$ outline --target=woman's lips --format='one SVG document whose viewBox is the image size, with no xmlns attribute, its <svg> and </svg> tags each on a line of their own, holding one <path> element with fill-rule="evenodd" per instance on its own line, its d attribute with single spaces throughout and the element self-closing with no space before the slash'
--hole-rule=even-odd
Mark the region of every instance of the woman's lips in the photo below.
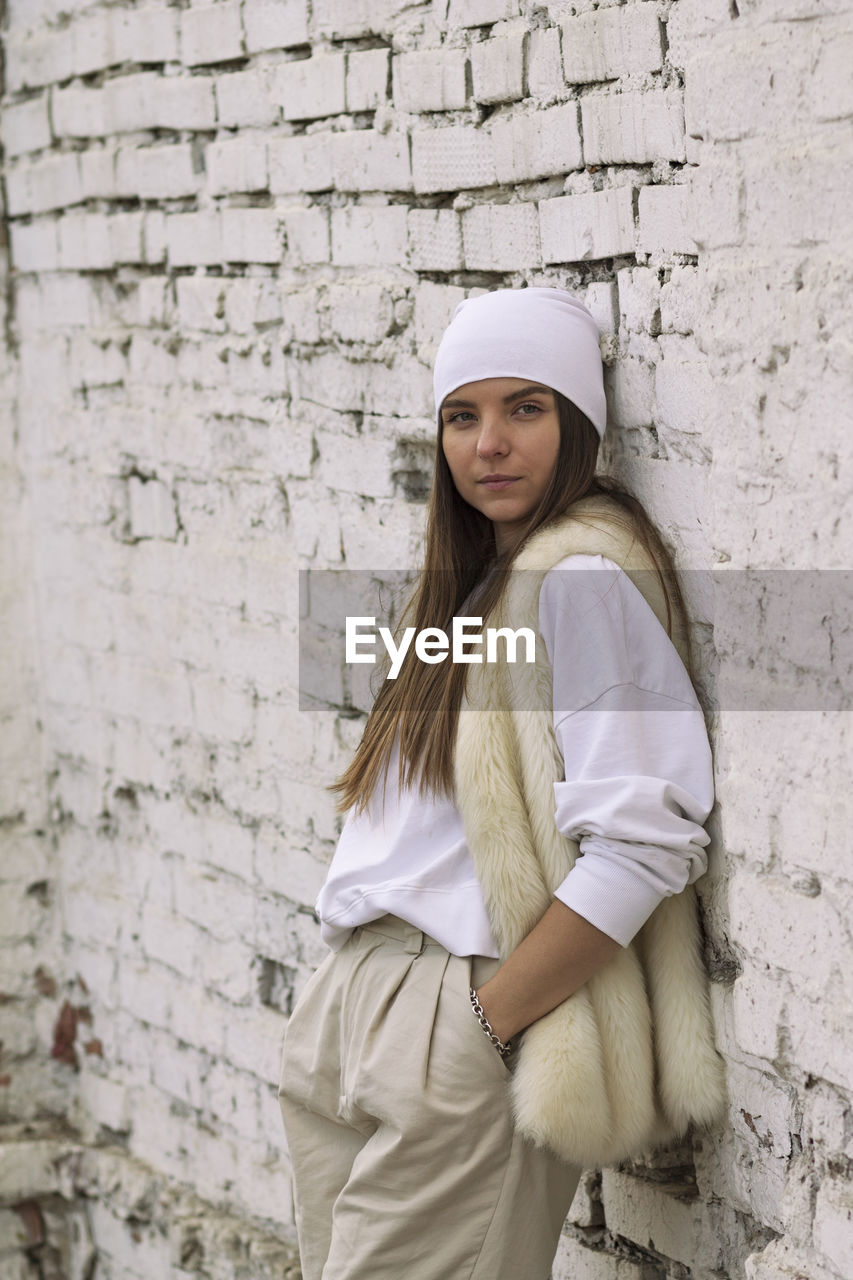
<svg viewBox="0 0 853 1280">
<path fill-rule="evenodd" d="M 516 482 L 519 477 L 497 477 L 493 478 L 487 478 L 478 482 L 481 486 L 491 490 L 501 490 Z"/>
</svg>

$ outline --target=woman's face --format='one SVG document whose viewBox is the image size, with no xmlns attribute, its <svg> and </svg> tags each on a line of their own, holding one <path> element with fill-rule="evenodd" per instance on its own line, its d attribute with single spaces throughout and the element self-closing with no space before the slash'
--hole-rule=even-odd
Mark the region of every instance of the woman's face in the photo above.
<svg viewBox="0 0 853 1280">
<path fill-rule="evenodd" d="M 493 522 L 497 550 L 507 549 L 543 496 L 556 466 L 560 442 L 559 416 L 554 392 L 543 385 L 513 376 L 480 380 L 463 385 L 446 397 L 441 407 L 442 447 L 457 491 L 471 505 Z"/>
</svg>

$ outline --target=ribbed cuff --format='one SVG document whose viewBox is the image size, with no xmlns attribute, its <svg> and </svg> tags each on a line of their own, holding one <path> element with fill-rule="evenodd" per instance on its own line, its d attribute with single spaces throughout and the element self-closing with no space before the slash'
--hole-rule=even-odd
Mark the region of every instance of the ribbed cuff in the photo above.
<svg viewBox="0 0 853 1280">
<path fill-rule="evenodd" d="M 623 946 L 627 946 L 665 896 L 629 870 L 582 857 L 555 891 L 555 897 Z"/>
</svg>

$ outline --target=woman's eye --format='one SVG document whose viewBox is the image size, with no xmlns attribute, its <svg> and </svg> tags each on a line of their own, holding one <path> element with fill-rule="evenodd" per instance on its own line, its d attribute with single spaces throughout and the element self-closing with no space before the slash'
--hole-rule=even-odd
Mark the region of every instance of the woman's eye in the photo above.
<svg viewBox="0 0 853 1280">
<path fill-rule="evenodd" d="M 531 402 L 522 404 L 518 408 L 518 412 L 522 412 L 522 416 L 530 417 L 543 411 L 540 406 Z"/>
<path fill-rule="evenodd" d="M 455 424 L 456 425 L 464 424 L 473 419 L 474 415 L 469 411 L 459 411 L 447 417 L 445 425 Z"/>
</svg>

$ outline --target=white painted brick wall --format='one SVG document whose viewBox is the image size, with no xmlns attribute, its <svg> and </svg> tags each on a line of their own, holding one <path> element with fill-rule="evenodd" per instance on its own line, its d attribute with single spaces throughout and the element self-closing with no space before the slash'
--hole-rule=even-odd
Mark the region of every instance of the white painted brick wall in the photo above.
<svg viewBox="0 0 853 1280">
<path fill-rule="evenodd" d="M 634 247 L 633 192 L 627 188 L 549 199 L 540 203 L 542 256 L 544 262 L 577 262 L 630 254 Z"/>
<path fill-rule="evenodd" d="M 243 34 L 238 0 L 219 0 L 218 3 L 196 5 L 182 12 L 180 32 L 182 61 L 187 65 L 192 66 L 222 62 L 243 56 Z"/>
<path fill-rule="evenodd" d="M 412 209 L 407 220 L 410 264 L 415 270 L 450 271 L 459 269 L 463 264 L 461 227 L 459 215 L 451 210 L 428 210 Z"/>
<path fill-rule="evenodd" d="M 348 54 L 346 72 L 346 100 L 347 110 L 351 112 L 366 112 L 373 111 L 387 99 L 390 61 L 390 54 L 387 49 L 361 51 Z"/>
<path fill-rule="evenodd" d="M 326 132 L 294 137 L 271 139 L 268 144 L 268 165 L 270 190 L 275 193 L 323 191 L 332 187 L 334 180 L 332 142 L 333 134 Z"/>
<path fill-rule="evenodd" d="M 204 174 L 197 169 L 191 143 L 148 147 L 121 147 L 115 155 L 116 193 L 122 196 L 137 196 L 144 199 L 171 199 L 192 195 L 200 190 L 204 183 Z"/>
<path fill-rule="evenodd" d="M 395 105 L 402 111 L 411 112 L 446 111 L 463 108 L 467 101 L 467 55 L 464 49 L 447 49 L 441 48 L 397 54 L 393 60 L 393 97 Z"/>
<path fill-rule="evenodd" d="M 494 144 L 490 134 L 471 126 L 453 126 L 442 130 L 416 131 L 412 138 L 412 165 L 414 188 L 418 194 L 490 186 L 496 183 Z"/>
<path fill-rule="evenodd" d="M 0 119 L 6 156 L 10 157 L 41 149 L 49 146 L 52 138 L 50 124 L 48 95 L 44 93 L 16 104 L 8 103 L 1 108 Z"/>
<path fill-rule="evenodd" d="M 411 189 L 412 183 L 408 136 L 396 131 L 383 134 L 375 130 L 366 130 L 353 133 L 340 133 L 332 136 L 331 148 L 334 183 L 339 191 L 403 191 Z"/>
<path fill-rule="evenodd" d="M 584 157 L 587 164 L 642 163 L 660 159 L 685 160 L 683 111 L 680 92 L 673 90 L 652 90 L 645 92 L 627 92 L 613 96 L 597 94 L 583 97 L 581 105 Z"/>
<path fill-rule="evenodd" d="M 554 1280 L 646 1280 L 664 1273 L 840 1280 L 850 1248 L 849 1159 L 849 879 L 839 858 L 851 817 L 837 788 L 849 756 L 843 715 L 749 712 L 766 667 L 832 663 L 826 627 L 812 655 L 795 630 L 796 588 L 774 628 L 756 621 L 754 587 L 733 604 L 720 578 L 747 565 L 842 567 L 850 562 L 848 365 L 851 179 L 850 1 L 764 0 L 757 6 L 516 0 L 206 0 L 121 7 L 106 0 L 15 0 L 6 6 L 0 136 L 5 162 L 0 274 L 0 602 L 16 667 L 0 675 L 0 988 L 6 1000 L 0 1117 L 66 1114 L 82 1136 L 60 1197 L 44 1207 L 58 1246 L 88 1221 L 106 1276 L 164 1275 L 188 1243 L 166 1201 L 180 1183 L 234 1208 L 229 1220 L 203 1202 L 191 1215 L 204 1244 L 199 1280 L 239 1266 L 249 1280 L 279 1280 L 291 1257 L 245 1224 L 263 1215 L 292 1243 L 291 1193 L 274 1089 L 285 1013 L 324 954 L 310 911 L 337 835 L 327 784 L 356 743 L 362 720 L 337 714 L 351 687 L 342 674 L 327 713 L 297 712 L 297 568 L 414 564 L 424 524 L 415 481 L 430 470 L 432 357 L 453 308 L 472 290 L 504 283 L 563 284 L 585 298 L 603 334 L 609 421 L 602 458 L 644 498 L 682 564 L 704 572 L 687 583 L 717 773 L 709 874 L 699 882 L 720 1045 L 729 1065 L 727 1122 L 651 1171 L 586 1173 L 554 1264 Z M 0 1250 L 10 1204 L 56 1192 L 56 1149 L 8 1161 L 0 1134 Z M 77 1031 L 78 1072 L 51 1055 L 55 1022 L 65 997 L 91 1010 Z M 128 1213 L 145 1200 L 161 1227 L 128 1231 Z M 833 652 L 842 652 L 847 623 L 832 616 Z M 103 1126 L 122 1135 L 122 1153 L 103 1147 Z"/>
<path fill-rule="evenodd" d="M 246 53 L 252 54 L 269 50 L 287 49 L 308 43 L 308 9 L 307 0 L 243 0 L 242 20 L 245 35 Z"/>
<path fill-rule="evenodd" d="M 524 94 L 524 71 L 526 32 L 516 31 L 504 36 L 497 37 L 474 45 L 471 50 L 471 62 L 473 81 L 473 94 L 475 101 L 488 104 L 520 99 Z"/>
<path fill-rule="evenodd" d="M 262 140 L 250 138 L 236 138 L 209 144 L 205 153 L 208 191 L 213 195 L 224 195 L 230 192 L 248 192 L 265 190 L 268 184 L 266 143 Z"/>
<path fill-rule="evenodd" d="M 275 93 L 283 105 L 284 119 L 289 120 L 302 120 L 342 114 L 346 108 L 346 57 L 342 54 L 319 54 L 307 60 L 286 63 L 277 74 Z"/>
<path fill-rule="evenodd" d="M 395 266 L 404 264 L 407 250 L 407 209 L 402 206 L 376 207 L 368 206 L 332 210 L 331 222 L 332 261 L 338 266 L 378 265 Z"/>
<path fill-rule="evenodd" d="M 143 72 L 107 81 L 103 90 L 105 97 L 104 113 L 111 133 L 121 133 L 153 128 L 201 130 L 213 129 L 217 120 L 213 81 L 207 77 L 163 77 L 151 72 Z"/>
<path fill-rule="evenodd" d="M 112 9 L 107 11 L 107 18 L 110 25 L 110 45 L 114 52 L 116 63 L 161 63 L 176 62 L 179 57 L 179 13 L 173 9 L 156 7 L 151 5 L 141 5 L 133 9 Z"/>
<path fill-rule="evenodd" d="M 562 66 L 560 32 L 558 28 L 533 29 L 529 34 L 527 66 L 528 93 L 533 97 L 548 102 L 565 97 L 567 92 Z"/>
<path fill-rule="evenodd" d="M 688 190 L 686 186 L 655 187 L 649 186 L 641 189 L 638 198 L 638 217 L 637 248 L 639 252 L 665 256 L 674 253 L 695 254 L 698 248 L 688 229 Z"/>
<path fill-rule="evenodd" d="M 609 80 L 656 71 L 662 67 L 662 46 L 659 16 L 655 4 L 641 2 L 579 14 L 562 23 L 562 42 L 563 68 L 566 81 L 574 84 Z"/>
<path fill-rule="evenodd" d="M 539 223 L 536 208 L 529 203 L 495 206 L 483 205 L 475 207 L 462 215 L 462 225 L 465 265 L 470 269 L 480 269 L 492 271 L 518 271 L 539 263 Z"/>
<path fill-rule="evenodd" d="M 499 183 L 513 183 L 565 173 L 581 168 L 583 163 L 577 104 L 569 103 L 538 112 L 497 121 L 491 129 L 496 176 Z"/>
<path fill-rule="evenodd" d="M 519 0 L 450 0 L 449 6 L 448 23 L 451 27 L 469 27 L 492 24 L 519 15 Z"/>
<path fill-rule="evenodd" d="M 281 117 L 280 107 L 270 97 L 270 77 L 267 68 L 219 76 L 215 83 L 216 107 L 216 122 L 221 127 L 234 128 L 248 126 L 262 128 L 276 123 Z"/>
</svg>

